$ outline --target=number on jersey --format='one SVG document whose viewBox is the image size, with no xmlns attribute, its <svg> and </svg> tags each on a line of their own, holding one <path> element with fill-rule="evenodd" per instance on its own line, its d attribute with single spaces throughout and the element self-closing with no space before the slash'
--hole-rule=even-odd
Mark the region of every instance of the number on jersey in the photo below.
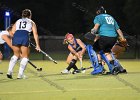
<svg viewBox="0 0 140 100">
<path fill-rule="evenodd" d="M 19 29 L 23 29 L 26 28 L 27 22 L 25 21 L 21 21 L 19 25 Z"/>
<path fill-rule="evenodd" d="M 111 17 L 105 17 L 107 24 L 110 24 L 114 25 L 114 19 Z"/>
</svg>

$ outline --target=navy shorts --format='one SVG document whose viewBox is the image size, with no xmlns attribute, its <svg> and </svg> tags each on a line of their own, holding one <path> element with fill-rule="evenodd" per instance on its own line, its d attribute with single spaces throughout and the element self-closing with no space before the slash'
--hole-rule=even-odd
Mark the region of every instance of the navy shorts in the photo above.
<svg viewBox="0 0 140 100">
<path fill-rule="evenodd" d="M 94 43 L 93 47 L 95 51 L 98 51 L 103 50 L 105 52 L 111 52 L 112 47 L 113 47 L 117 40 L 117 37 L 112 37 L 102 36 Z"/>
<path fill-rule="evenodd" d="M 17 30 L 14 34 L 14 35 L 12 39 L 12 45 L 15 46 L 24 46 L 28 47 L 29 45 L 29 32 L 25 30 Z"/>
<path fill-rule="evenodd" d="M 4 53 L 4 44 L 0 44 L 0 52 L 3 53 Z"/>
</svg>

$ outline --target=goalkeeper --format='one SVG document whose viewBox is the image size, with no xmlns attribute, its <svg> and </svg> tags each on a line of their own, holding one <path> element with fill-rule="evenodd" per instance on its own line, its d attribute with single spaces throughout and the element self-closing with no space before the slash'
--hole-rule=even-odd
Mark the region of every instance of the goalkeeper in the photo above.
<svg viewBox="0 0 140 100">
<path fill-rule="evenodd" d="M 92 27 L 91 32 L 92 34 L 96 34 L 97 31 L 98 33 L 100 38 L 95 42 L 93 46 L 95 50 L 99 54 L 101 55 L 98 55 L 99 63 L 101 62 L 101 56 L 102 56 L 108 65 L 109 69 L 112 74 L 118 73 L 119 71 L 116 67 L 115 69 L 114 60 L 112 56 L 111 51 L 111 50 L 114 45 L 115 44 L 117 40 L 117 36 L 119 35 L 121 37 L 122 41 L 126 41 L 126 40 L 123 35 L 123 34 L 114 18 L 111 15 L 107 14 L 106 15 L 106 10 L 102 6 L 98 8 L 97 7 L 96 13 L 97 15 L 94 20 L 94 24 L 95 24 L 93 28 Z M 103 52 L 100 52 L 101 51 Z"/>
</svg>

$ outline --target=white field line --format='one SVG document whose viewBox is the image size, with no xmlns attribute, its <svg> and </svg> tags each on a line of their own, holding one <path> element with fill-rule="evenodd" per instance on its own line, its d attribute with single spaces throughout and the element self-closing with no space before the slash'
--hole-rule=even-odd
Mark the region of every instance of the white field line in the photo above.
<svg viewBox="0 0 140 100">
<path fill-rule="evenodd" d="M 105 88 L 91 89 L 92 88 L 88 89 L 66 89 L 66 92 L 81 91 L 103 91 L 116 90 L 127 90 L 131 88 L 118 87 L 120 88 Z M 60 90 L 51 90 L 47 91 L 24 91 L 20 92 L 22 91 L 12 92 L 0 92 L 0 95 L 15 94 L 23 94 L 36 93 L 43 93 L 56 92 L 63 92 Z"/>
</svg>

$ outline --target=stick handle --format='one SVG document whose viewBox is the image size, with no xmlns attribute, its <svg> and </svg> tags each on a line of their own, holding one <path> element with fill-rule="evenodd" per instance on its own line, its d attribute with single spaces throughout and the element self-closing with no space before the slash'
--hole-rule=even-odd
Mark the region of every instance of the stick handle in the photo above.
<svg viewBox="0 0 140 100">
<path fill-rule="evenodd" d="M 53 59 L 45 52 L 42 50 L 39 51 L 43 54 L 56 64 L 58 63 Z M 33 46 L 36 47 L 33 43 L 29 43 Z"/>
<path fill-rule="evenodd" d="M 79 58 L 80 64 L 81 69 L 83 67 L 82 62 L 82 58 Z"/>
</svg>

